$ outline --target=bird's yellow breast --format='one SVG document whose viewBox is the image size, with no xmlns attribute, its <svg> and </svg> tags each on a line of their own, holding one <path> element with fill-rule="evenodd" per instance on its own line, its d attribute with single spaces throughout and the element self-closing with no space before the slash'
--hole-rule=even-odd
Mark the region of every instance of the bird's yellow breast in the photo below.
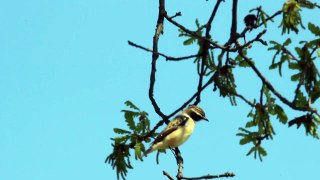
<svg viewBox="0 0 320 180">
<path fill-rule="evenodd" d="M 193 120 L 189 119 L 185 125 L 179 128 L 167 136 L 164 140 L 164 145 L 168 147 L 173 148 L 180 146 L 182 144 L 189 138 L 193 131 L 195 124 Z"/>
</svg>

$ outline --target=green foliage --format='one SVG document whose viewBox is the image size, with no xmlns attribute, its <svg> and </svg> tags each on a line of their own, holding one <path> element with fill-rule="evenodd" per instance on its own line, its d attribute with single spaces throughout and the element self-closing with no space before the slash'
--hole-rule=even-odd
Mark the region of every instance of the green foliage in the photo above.
<svg viewBox="0 0 320 180">
<path fill-rule="evenodd" d="M 320 76 L 319 72 L 313 61 L 317 58 L 313 57 L 312 58 L 312 53 L 309 51 L 315 48 L 317 48 L 307 42 L 305 42 L 302 48 L 296 47 L 295 49 L 300 58 L 294 65 L 294 69 L 298 70 L 299 72 L 295 74 L 291 77 L 292 81 L 299 81 L 305 88 L 307 93 L 310 94 L 315 86 L 319 80 L 318 79 Z"/>
<path fill-rule="evenodd" d="M 320 36 L 320 28 L 317 26 L 309 22 L 308 25 L 308 29 L 316 36 Z"/>
<path fill-rule="evenodd" d="M 150 131 L 150 122 L 148 118 L 148 113 L 142 111 L 130 101 L 126 101 L 124 104 L 130 108 L 130 110 L 122 110 L 126 122 L 129 130 L 117 128 L 113 129 L 115 133 L 120 135 L 122 135 L 111 139 L 113 141 L 112 146 L 114 151 L 107 157 L 105 162 L 110 164 L 114 170 L 116 168 L 117 179 L 121 179 L 119 178 L 125 179 L 126 175 L 127 175 L 128 169 L 134 169 L 130 162 L 130 150 L 131 148 L 134 152 L 135 159 L 138 160 L 143 161 L 143 155 L 145 151 L 145 147 L 143 142 L 150 142 L 152 137 L 156 137 L 156 133 L 148 134 Z"/>
<path fill-rule="evenodd" d="M 288 62 L 289 64 L 289 69 L 292 63 L 290 60 L 292 59 L 292 58 L 289 51 L 287 51 L 286 46 L 290 45 L 292 41 L 291 40 L 289 37 L 283 44 L 280 44 L 274 41 L 270 41 L 270 45 L 271 43 L 273 46 L 267 49 L 270 51 L 271 50 L 275 50 L 276 52 L 274 56 L 273 55 L 272 63 L 269 67 L 269 69 L 278 69 L 280 76 L 282 76 L 282 67 L 284 62 Z M 281 52 L 281 56 L 279 61 L 277 62 L 276 63 L 276 59 Z"/>
<path fill-rule="evenodd" d="M 133 167 L 131 165 L 129 157 L 130 157 L 129 149 L 126 144 L 121 144 L 117 142 L 118 143 L 112 144 L 113 148 L 113 152 L 107 157 L 105 162 L 111 164 L 111 165 L 113 169 L 116 168 L 117 178 L 118 179 L 120 179 L 120 175 L 124 180 L 126 175 L 127 175 L 128 169 L 133 169 Z"/>
<path fill-rule="evenodd" d="M 261 103 L 256 103 L 253 109 L 249 112 L 248 117 L 252 119 L 247 122 L 245 128 L 241 128 L 238 130 L 242 131 L 236 135 L 241 136 L 240 143 L 242 145 L 252 143 L 253 147 L 248 151 L 247 156 L 254 152 L 254 159 L 258 155 L 260 160 L 262 161 L 262 157 L 267 155 L 266 151 L 261 146 L 262 140 L 267 139 L 273 139 L 273 135 L 276 135 L 270 119 L 270 115 L 276 117 L 281 123 L 286 124 L 288 120 L 288 118 L 286 114 L 281 106 L 275 103 L 275 98 L 272 97 L 269 89 L 265 86 L 263 86 L 262 92 L 261 96 L 264 95 L 265 99 L 265 103 L 261 102 L 262 100 L 262 96 L 260 102 Z M 256 131 L 249 131 L 250 128 L 256 128 Z"/>
<path fill-rule="evenodd" d="M 138 160 L 138 159 L 142 161 L 143 161 L 142 157 L 143 155 L 144 150 L 145 152 L 145 148 L 144 146 L 141 142 L 137 141 L 135 145 L 135 159 Z"/>
<path fill-rule="evenodd" d="M 282 107 L 276 104 L 274 107 L 274 111 L 277 116 L 277 117 L 281 123 L 286 124 L 288 120 L 288 118 L 286 114 L 282 108 Z"/>
<path fill-rule="evenodd" d="M 288 1 L 284 3 L 282 11 L 283 13 L 283 18 L 281 23 L 279 27 L 282 27 L 282 34 L 287 33 L 285 32 L 290 33 L 290 31 L 295 31 L 293 32 L 297 33 L 299 32 L 298 25 L 299 25 L 303 28 L 304 28 L 299 11 L 301 10 L 299 5 L 297 1 L 295 0 L 288 0 Z"/>
<path fill-rule="evenodd" d="M 306 98 L 303 93 L 299 90 L 296 92 L 296 98 L 294 100 L 295 105 L 298 107 L 299 107 L 303 108 L 308 106 L 308 102 Z"/>
<path fill-rule="evenodd" d="M 301 7 L 310 9 L 314 9 L 316 6 L 316 4 L 311 2 L 308 0 L 296 0 L 299 4 Z"/>
<path fill-rule="evenodd" d="M 115 128 L 113 129 L 115 133 L 120 134 L 128 134 L 132 133 L 129 131 L 117 128 Z"/>
<path fill-rule="evenodd" d="M 210 70 L 209 73 L 208 73 L 204 75 L 208 75 L 213 72 L 216 68 L 214 62 L 214 56 L 212 51 L 208 52 L 203 52 L 203 40 L 195 36 L 183 31 L 182 29 L 179 29 L 179 37 L 184 37 L 188 38 L 182 44 L 186 46 L 191 45 L 196 42 L 199 48 L 198 52 L 199 56 L 193 61 L 196 63 L 197 63 L 197 70 L 199 75 L 200 73 L 200 61 L 202 57 L 204 59 L 205 67 L 205 68 Z M 205 26 L 201 26 L 197 18 L 195 21 L 195 22 L 197 29 L 195 32 L 199 37 L 201 37 Z M 204 56 L 202 55 L 207 54 Z"/>
<path fill-rule="evenodd" d="M 220 71 L 220 75 L 219 78 L 215 79 L 214 84 L 215 88 L 214 89 L 218 88 L 220 92 L 220 96 L 225 97 L 229 97 L 230 101 L 232 105 L 236 105 L 236 101 L 235 97 L 236 93 L 236 86 L 234 76 L 232 71 L 232 67 L 228 65 L 226 65 L 222 67 Z"/>
<path fill-rule="evenodd" d="M 131 109 L 138 110 L 139 112 L 140 109 L 131 102 L 130 101 L 126 101 L 125 104 L 127 106 L 131 108 Z"/>
<path fill-rule="evenodd" d="M 183 45 L 187 46 L 193 44 L 195 42 L 197 42 L 198 45 L 201 46 L 203 42 L 202 41 L 202 40 L 197 37 L 190 34 L 186 32 L 185 32 L 181 29 L 179 29 L 180 35 L 179 33 L 179 37 L 184 37 L 188 38 L 183 42 Z M 205 26 L 200 26 L 200 24 L 197 18 L 195 21 L 195 22 L 197 29 L 195 32 L 197 35 L 201 36 L 203 32 L 203 30 Z"/>
<path fill-rule="evenodd" d="M 315 85 L 314 85 L 310 94 L 311 103 L 314 103 L 320 96 L 320 81 L 317 81 Z"/>
<path fill-rule="evenodd" d="M 254 157 L 256 160 L 257 154 L 259 158 L 261 162 L 262 161 L 262 157 L 267 155 L 267 153 L 263 147 L 261 145 L 261 141 L 263 138 L 256 132 L 252 132 L 247 130 L 243 128 L 239 128 L 240 133 L 237 133 L 237 136 L 241 136 L 243 138 L 240 140 L 240 144 L 243 145 L 244 145 L 251 142 L 254 146 L 250 149 L 246 155 L 248 156 L 254 153 Z"/>
<path fill-rule="evenodd" d="M 242 58 L 243 57 L 239 54 L 235 57 L 234 61 L 232 58 L 233 61 L 232 64 L 240 67 L 247 68 L 245 67 L 250 67 L 250 66 L 246 60 Z M 247 55 L 247 49 L 243 49 L 242 52 L 244 55 Z M 250 60 L 252 63 L 253 64 L 255 64 L 254 61 Z"/>
<path fill-rule="evenodd" d="M 315 64 L 316 57 L 314 54 L 317 48 L 319 52 L 320 38 L 309 41 L 301 41 L 302 47 L 295 47 L 295 50 L 298 57 L 295 57 L 293 53 L 291 53 L 286 47 L 292 42 L 289 37 L 282 45 L 274 41 L 269 41 L 273 46 L 267 50 L 275 50 L 276 52 L 273 58 L 272 63 L 268 69 L 278 69 L 281 77 L 282 73 L 282 67 L 284 62 L 288 62 L 288 68 L 297 72 L 291 76 L 291 81 L 297 82 L 299 86 L 303 86 L 309 97 L 310 97 L 309 102 L 314 103 L 319 97 L 319 82 L 320 74 Z M 296 92 L 296 97 L 295 102 L 301 107 L 306 107 L 309 105 L 304 102 L 308 100 L 305 100 L 302 96 L 301 92 Z M 320 36 L 320 28 L 312 23 L 308 23 L 308 29 L 316 36 Z M 280 59 L 276 63 L 276 59 L 280 54 Z"/>
</svg>

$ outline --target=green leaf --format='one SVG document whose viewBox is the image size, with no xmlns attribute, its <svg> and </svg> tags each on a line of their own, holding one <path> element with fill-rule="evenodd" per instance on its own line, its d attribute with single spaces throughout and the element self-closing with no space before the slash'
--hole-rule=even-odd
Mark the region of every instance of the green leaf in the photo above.
<svg viewBox="0 0 320 180">
<path fill-rule="evenodd" d="M 248 128 L 256 126 L 256 122 L 252 121 L 249 121 L 248 123 L 247 121 L 246 128 Z"/>
<path fill-rule="evenodd" d="M 198 29 L 200 26 L 200 24 L 198 19 L 196 17 L 195 23 Z"/>
<path fill-rule="evenodd" d="M 282 67 L 283 61 L 281 60 L 279 63 L 279 70 L 278 68 L 280 76 L 282 76 Z M 282 59 L 284 57 L 283 55 L 281 58 Z"/>
<path fill-rule="evenodd" d="M 266 18 L 265 17 L 265 13 L 262 13 L 261 15 L 261 19 L 265 27 L 267 27 Z"/>
<path fill-rule="evenodd" d="M 240 145 L 243 145 L 248 143 L 252 141 L 252 139 L 250 137 L 246 137 L 240 140 Z"/>
<path fill-rule="evenodd" d="M 311 94 L 311 101 L 312 103 L 316 102 L 316 101 L 320 96 L 320 81 L 318 81 L 314 86 L 312 91 Z"/>
<path fill-rule="evenodd" d="M 245 129 L 240 127 L 239 130 L 248 134 L 251 133 L 251 132 Z M 237 135 L 238 137 L 239 132 Z"/>
<path fill-rule="evenodd" d="M 267 154 L 267 153 L 264 148 L 263 148 L 260 146 L 258 146 L 257 149 L 259 153 L 259 158 L 261 162 L 262 160 L 262 156 L 266 156 Z"/>
<path fill-rule="evenodd" d="M 131 108 L 139 111 L 139 108 L 136 106 L 130 101 L 126 101 L 125 104 L 127 106 Z"/>
<path fill-rule="evenodd" d="M 255 150 L 256 152 L 256 147 L 254 147 L 256 146 L 252 147 L 246 155 L 247 156 L 248 156 L 254 152 Z"/>
<path fill-rule="evenodd" d="M 126 143 L 125 142 L 131 137 L 127 135 L 125 136 L 120 136 L 115 138 L 111 138 L 111 140 L 114 140 L 116 144 Z"/>
<path fill-rule="evenodd" d="M 109 163 L 111 165 L 113 169 L 116 169 L 117 177 L 118 180 L 120 177 L 121 176 L 124 180 L 129 168 L 130 169 L 134 168 L 131 165 L 129 157 L 130 156 L 129 152 L 129 148 L 127 145 L 123 144 L 119 144 L 115 143 L 116 144 L 112 144 L 113 148 L 113 152 L 106 158 L 105 163 Z"/>
<path fill-rule="evenodd" d="M 281 123 L 286 124 L 286 123 L 288 119 L 287 115 L 286 114 L 282 108 L 281 106 L 277 105 L 275 105 L 275 111 L 277 115 L 277 117 L 280 121 Z"/>
<path fill-rule="evenodd" d="M 289 38 L 284 42 L 283 46 L 287 46 L 288 45 L 292 42 L 290 38 Z"/>
<path fill-rule="evenodd" d="M 282 27 L 282 34 L 286 33 L 284 32 L 290 33 L 290 31 L 294 31 L 297 34 L 299 30 L 298 27 L 299 24 L 302 28 L 304 28 L 299 11 L 300 11 L 300 7 L 298 3 L 295 1 L 291 1 L 291 0 L 284 3 L 282 11 L 283 13 L 283 18 L 281 23 L 279 27 Z"/>
<path fill-rule="evenodd" d="M 135 159 L 138 160 L 138 159 L 142 161 L 143 161 L 142 154 L 141 150 L 142 152 L 142 148 L 143 144 L 139 142 L 137 142 L 135 146 Z"/>
<path fill-rule="evenodd" d="M 315 48 L 313 47 L 318 46 L 319 48 L 320 44 L 320 38 L 316 39 L 315 39 L 308 42 L 303 43 L 307 45 L 308 45 L 309 48 Z"/>
<path fill-rule="evenodd" d="M 303 54 L 303 52 L 301 48 L 297 47 L 295 47 L 295 51 L 296 51 L 300 58 L 302 58 Z"/>
<path fill-rule="evenodd" d="M 272 40 L 268 42 L 271 44 L 278 45 L 279 45 L 279 43 L 275 41 Z"/>
<path fill-rule="evenodd" d="M 241 61 L 239 61 L 239 67 L 250 67 L 249 63 L 247 61 L 243 60 Z M 252 62 L 252 64 L 255 64 L 254 61 L 250 60 L 248 60 Z"/>
<path fill-rule="evenodd" d="M 302 92 L 300 91 L 297 92 L 297 97 L 295 102 L 296 106 L 301 107 L 306 107 L 308 103 L 307 102 L 306 98 Z"/>
<path fill-rule="evenodd" d="M 259 153 L 263 155 L 264 156 L 268 155 L 267 154 L 267 153 L 263 147 L 259 146 L 258 145 L 258 149 Z"/>
<path fill-rule="evenodd" d="M 188 45 L 192 44 L 196 39 L 192 37 L 188 39 L 183 42 L 183 43 L 185 46 Z"/>
<path fill-rule="evenodd" d="M 279 64 L 277 63 L 273 64 L 272 63 L 269 67 L 270 70 L 275 69 L 277 68 Z"/>
<path fill-rule="evenodd" d="M 297 73 L 297 74 L 291 76 L 291 81 L 298 81 L 301 75 L 301 73 Z"/>
<path fill-rule="evenodd" d="M 314 35 L 319 36 L 320 36 L 320 28 L 319 27 L 315 25 L 310 22 L 308 24 L 308 28 Z"/>
<path fill-rule="evenodd" d="M 289 62 L 289 68 L 295 70 L 300 68 L 299 64 L 295 62 Z"/>
<path fill-rule="evenodd" d="M 129 131 L 117 128 L 115 128 L 113 129 L 115 133 L 120 134 L 128 134 L 132 133 Z"/>
<path fill-rule="evenodd" d="M 134 116 L 135 117 L 139 116 L 140 113 L 126 110 L 122 110 L 122 112 L 126 113 L 124 114 L 125 120 L 126 121 L 128 126 L 131 130 L 135 130 L 136 128 L 134 120 Z"/>
</svg>

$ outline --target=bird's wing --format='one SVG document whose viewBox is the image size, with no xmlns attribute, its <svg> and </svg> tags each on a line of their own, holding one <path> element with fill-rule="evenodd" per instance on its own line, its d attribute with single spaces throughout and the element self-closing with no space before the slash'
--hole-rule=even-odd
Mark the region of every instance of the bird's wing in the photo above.
<svg viewBox="0 0 320 180">
<path fill-rule="evenodd" d="M 156 138 L 153 143 L 154 144 L 158 144 L 156 143 L 160 142 L 171 133 L 179 128 L 179 127 L 184 126 L 189 118 L 187 116 L 181 115 L 179 115 L 175 117 L 168 125 Z"/>
</svg>

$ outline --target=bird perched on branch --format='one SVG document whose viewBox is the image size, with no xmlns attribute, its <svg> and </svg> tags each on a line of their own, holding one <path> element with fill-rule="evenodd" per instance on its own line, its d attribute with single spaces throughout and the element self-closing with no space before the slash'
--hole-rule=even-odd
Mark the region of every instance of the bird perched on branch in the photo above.
<svg viewBox="0 0 320 180">
<path fill-rule="evenodd" d="M 195 126 L 195 122 L 202 120 L 204 120 L 208 121 L 203 110 L 199 107 L 195 105 L 191 105 L 180 114 L 175 117 L 167 126 L 156 138 L 149 149 L 145 152 L 145 156 L 150 153 L 156 150 L 171 148 L 174 148 L 179 146 L 185 142 L 190 136 L 192 133 Z"/>
</svg>

